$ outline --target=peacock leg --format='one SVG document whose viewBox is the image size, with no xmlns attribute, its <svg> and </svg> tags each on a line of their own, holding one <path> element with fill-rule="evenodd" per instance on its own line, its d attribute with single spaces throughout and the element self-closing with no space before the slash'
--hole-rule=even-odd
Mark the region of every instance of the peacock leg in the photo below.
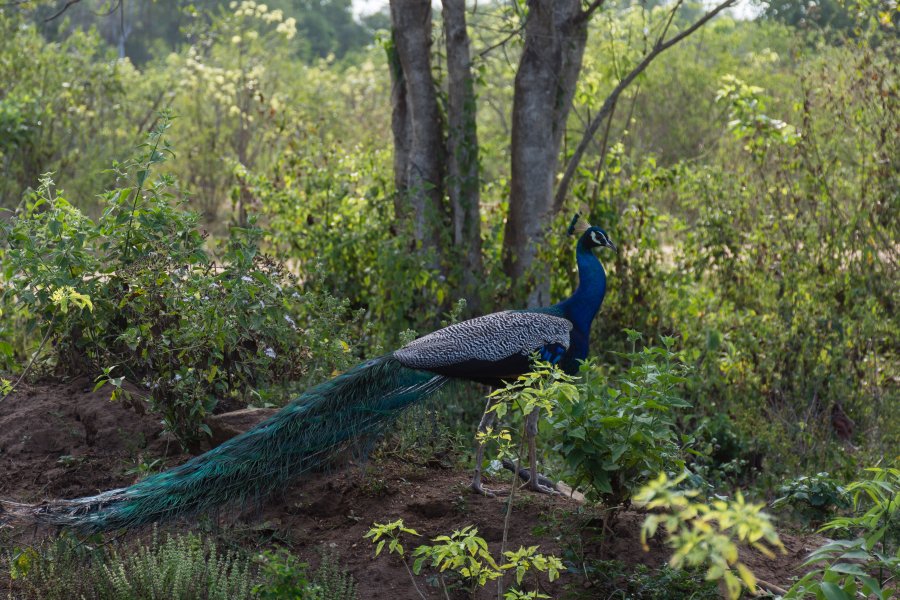
<svg viewBox="0 0 900 600">
<path fill-rule="evenodd" d="M 548 494 L 557 494 L 558 492 L 553 487 L 542 485 L 539 481 L 544 478 L 537 472 L 537 459 L 536 440 L 540 410 L 539 408 L 535 408 L 526 416 L 525 427 L 525 431 L 528 444 L 528 448 L 530 468 L 530 476 L 528 481 L 524 485 L 525 488 L 536 492 Z"/>
<path fill-rule="evenodd" d="M 475 469 L 473 480 L 470 486 L 472 490 L 479 494 L 489 497 L 495 497 L 499 492 L 482 487 L 482 464 L 484 456 L 484 444 L 480 438 L 476 437 Z M 492 427 L 496 417 L 496 413 L 490 410 L 494 403 L 489 397 L 484 412 L 478 428 L 478 433 L 486 433 L 488 429 Z"/>
</svg>

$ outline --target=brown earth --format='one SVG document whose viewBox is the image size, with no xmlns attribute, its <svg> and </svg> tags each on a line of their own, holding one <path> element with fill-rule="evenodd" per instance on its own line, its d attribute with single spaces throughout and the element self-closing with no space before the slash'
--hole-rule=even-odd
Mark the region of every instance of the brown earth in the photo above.
<svg viewBox="0 0 900 600">
<path fill-rule="evenodd" d="M 253 550 L 284 543 L 305 560 L 315 565 L 323 549 L 331 550 L 358 581 L 360 600 L 417 600 L 404 566 L 393 557 L 374 558 L 373 545 L 362 537 L 372 524 L 401 518 L 424 537 L 407 541 L 408 549 L 429 538 L 474 524 L 497 556 L 501 544 L 506 503 L 504 499 L 480 497 L 468 492 L 469 473 L 390 459 L 312 477 L 299 482 L 281 496 L 268 499 L 261 509 L 217 517 L 232 539 Z M 126 472 L 140 462 L 162 457 L 167 466 L 186 460 L 176 445 L 159 438 L 162 428 L 158 418 L 141 414 L 119 402 L 109 402 L 109 390 L 92 391 L 88 380 L 25 386 L 0 404 L 0 499 L 35 502 L 50 498 L 78 497 L 133 483 L 137 475 Z M 654 539 L 648 552 L 642 551 L 638 533 L 644 515 L 630 510 L 620 515 L 603 536 L 602 513 L 561 495 L 553 497 L 519 492 L 513 506 L 507 549 L 539 544 L 542 552 L 560 555 L 577 537 L 584 556 L 659 567 L 669 558 L 666 547 Z M 753 551 L 742 552 L 742 559 L 761 579 L 785 587 L 798 572 L 794 569 L 821 540 L 783 534 L 787 555 L 771 560 Z M 592 582 L 565 573 L 559 582 L 544 590 L 553 597 L 594 598 Z M 13 531 L 12 541 L 20 545 L 52 532 L 29 531 Z M 442 598 L 440 591 L 419 577 L 419 585 L 429 598 Z M 0 596 L 10 585 L 5 572 L 0 575 Z M 489 585 L 482 597 L 496 597 L 496 587 Z M 170 528 L 185 531 L 192 524 L 179 522 Z"/>
</svg>

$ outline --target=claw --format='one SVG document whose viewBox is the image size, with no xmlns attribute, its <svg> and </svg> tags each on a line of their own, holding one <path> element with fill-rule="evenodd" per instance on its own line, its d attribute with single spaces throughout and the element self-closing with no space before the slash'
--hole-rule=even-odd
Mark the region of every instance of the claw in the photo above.
<svg viewBox="0 0 900 600">
<path fill-rule="evenodd" d="M 516 466 L 512 461 L 504 458 L 501 465 L 512 472 L 517 472 L 519 477 L 523 482 L 523 487 L 536 492 L 553 495 L 560 493 L 553 482 L 538 472 L 535 482 L 531 481 L 531 470 L 520 467 L 516 470 Z"/>
<path fill-rule="evenodd" d="M 524 488 L 535 492 L 550 495 L 557 495 L 561 493 L 554 488 L 542 484 L 537 482 L 531 482 L 530 480 L 524 484 Z M 539 480 L 543 478 L 539 473 L 538 478 Z"/>
<path fill-rule="evenodd" d="M 469 486 L 471 490 L 480 495 L 484 496 L 488 498 L 493 498 L 499 496 L 503 496 L 508 495 L 508 492 L 486 488 L 480 482 L 473 481 Z"/>
</svg>

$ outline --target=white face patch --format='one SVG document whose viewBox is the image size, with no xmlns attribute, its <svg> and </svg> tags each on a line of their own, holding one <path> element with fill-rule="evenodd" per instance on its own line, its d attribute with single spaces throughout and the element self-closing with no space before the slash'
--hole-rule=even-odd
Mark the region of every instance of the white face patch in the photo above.
<svg viewBox="0 0 900 600">
<path fill-rule="evenodd" d="M 593 242 L 599 246 L 603 246 L 605 242 L 600 239 L 598 239 L 598 235 L 597 232 L 593 231 L 591 233 L 591 238 Z"/>
</svg>

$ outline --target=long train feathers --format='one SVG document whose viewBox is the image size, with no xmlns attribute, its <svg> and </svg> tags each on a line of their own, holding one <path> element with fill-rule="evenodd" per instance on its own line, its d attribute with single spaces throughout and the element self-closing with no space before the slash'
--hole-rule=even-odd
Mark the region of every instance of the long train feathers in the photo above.
<svg viewBox="0 0 900 600">
<path fill-rule="evenodd" d="M 170 470 L 157 474 L 129 487 L 112 490 L 92 497 L 58 501 L 36 506 L 13 503 L 0 504 L 0 521 L 21 520 L 34 523 L 69 527 L 87 532 L 135 527 L 153 522 L 197 513 L 225 504 L 255 500 L 283 487 L 296 476 L 326 466 L 336 455 L 346 450 L 362 451 L 409 405 L 436 391 L 447 382 L 447 378 L 429 372 L 406 368 L 390 355 L 362 364 L 342 375 L 308 390 L 292 403 L 262 423 L 212 450 Z"/>
</svg>

